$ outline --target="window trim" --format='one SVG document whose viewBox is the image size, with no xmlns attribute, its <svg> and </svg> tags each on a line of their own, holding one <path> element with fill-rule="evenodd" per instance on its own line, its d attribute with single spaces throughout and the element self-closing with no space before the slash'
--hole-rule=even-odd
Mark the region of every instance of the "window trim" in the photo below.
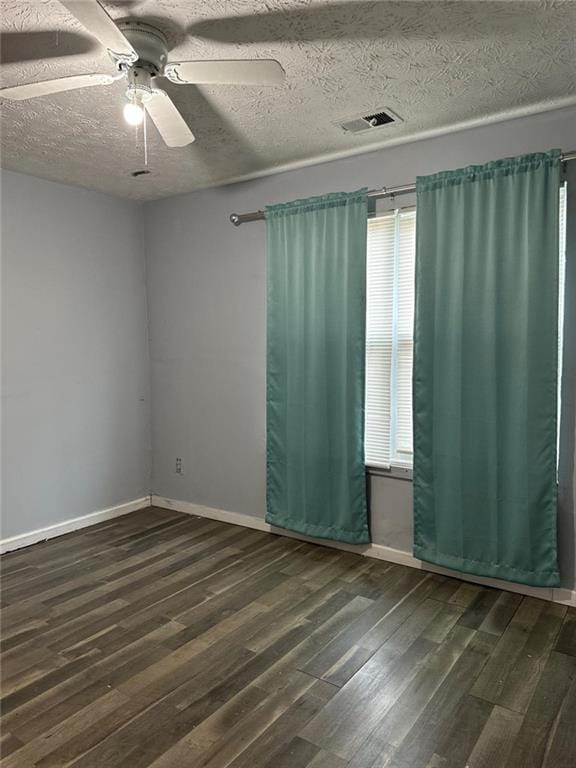
<svg viewBox="0 0 576 768">
<path fill-rule="evenodd" d="M 402 480 L 411 482 L 413 478 L 413 466 L 401 466 L 397 464 L 392 464 L 387 467 L 366 463 L 365 468 L 366 474 L 372 476 L 389 478 Z"/>
</svg>

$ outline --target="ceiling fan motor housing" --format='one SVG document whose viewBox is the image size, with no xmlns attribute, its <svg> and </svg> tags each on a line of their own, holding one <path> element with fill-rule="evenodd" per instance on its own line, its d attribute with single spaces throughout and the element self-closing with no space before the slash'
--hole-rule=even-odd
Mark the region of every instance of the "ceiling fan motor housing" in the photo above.
<svg viewBox="0 0 576 768">
<path fill-rule="evenodd" d="M 118 27 L 133 47 L 138 56 L 138 60 L 133 64 L 126 64 L 125 59 L 110 51 L 108 51 L 117 68 L 121 71 L 139 70 L 148 72 L 149 77 L 162 76 L 168 58 L 168 45 L 165 35 L 158 29 L 146 23 L 132 20 L 118 22 Z"/>
</svg>

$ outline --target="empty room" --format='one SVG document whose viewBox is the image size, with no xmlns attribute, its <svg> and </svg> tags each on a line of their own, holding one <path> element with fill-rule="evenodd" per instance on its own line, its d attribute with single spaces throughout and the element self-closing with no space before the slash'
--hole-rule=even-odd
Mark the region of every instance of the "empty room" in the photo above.
<svg viewBox="0 0 576 768">
<path fill-rule="evenodd" d="M 576 0 L 0 0 L 0 215 L 1 295 L 0 764 L 4 768 L 576 768 Z"/>
</svg>

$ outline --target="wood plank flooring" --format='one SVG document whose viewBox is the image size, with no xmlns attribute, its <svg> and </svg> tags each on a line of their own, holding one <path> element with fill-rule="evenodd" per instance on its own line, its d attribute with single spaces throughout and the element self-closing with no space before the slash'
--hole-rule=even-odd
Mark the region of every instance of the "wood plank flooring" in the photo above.
<svg viewBox="0 0 576 768">
<path fill-rule="evenodd" d="M 576 610 L 287 538 L 151 507 L 2 557 L 2 767 L 155 768 L 576 768 Z"/>
</svg>

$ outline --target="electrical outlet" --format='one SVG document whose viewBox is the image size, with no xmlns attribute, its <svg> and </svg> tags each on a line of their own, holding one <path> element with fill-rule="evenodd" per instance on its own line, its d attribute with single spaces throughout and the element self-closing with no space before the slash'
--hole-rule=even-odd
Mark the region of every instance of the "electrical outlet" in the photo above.
<svg viewBox="0 0 576 768">
<path fill-rule="evenodd" d="M 175 473 L 178 475 L 182 476 L 184 475 L 184 471 L 183 460 L 181 457 L 176 457 L 175 462 Z"/>
</svg>

